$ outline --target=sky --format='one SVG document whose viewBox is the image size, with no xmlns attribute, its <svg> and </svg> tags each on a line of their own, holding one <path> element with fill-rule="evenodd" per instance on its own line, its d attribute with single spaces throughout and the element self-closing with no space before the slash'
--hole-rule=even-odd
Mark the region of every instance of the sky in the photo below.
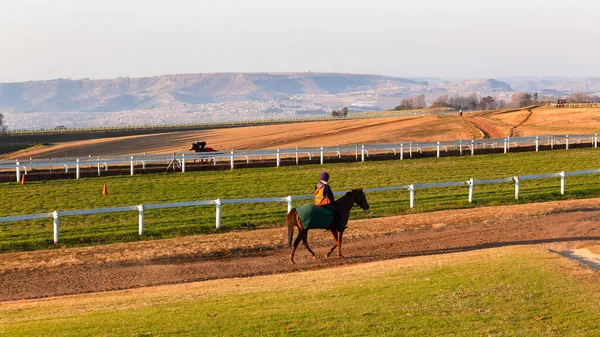
<svg viewBox="0 0 600 337">
<path fill-rule="evenodd" d="M 584 77 L 600 75 L 600 22 L 600 1 L 592 0 L 486 0 L 370 0 L 308 0 L 296 1 L 274 0 L 172 0 L 166 1 L 144 0 L 0 0 L 0 82 L 14 82 L 60 78 L 90 78 L 141 77 L 183 73 L 243 72 L 333 72 L 374 74 L 404 77 L 437 77 L 447 79 L 478 78 L 497 78 L 515 76 L 563 76 Z"/>
</svg>

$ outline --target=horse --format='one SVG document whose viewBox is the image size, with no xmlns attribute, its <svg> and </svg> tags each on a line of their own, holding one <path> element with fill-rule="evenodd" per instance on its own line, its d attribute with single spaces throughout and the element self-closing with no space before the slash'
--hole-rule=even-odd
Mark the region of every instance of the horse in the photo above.
<svg viewBox="0 0 600 337">
<path fill-rule="evenodd" d="M 298 208 L 303 207 L 307 209 L 311 206 L 315 210 L 322 212 L 326 210 L 330 212 L 330 216 L 331 220 L 326 227 L 315 227 L 318 228 L 323 228 L 331 232 L 334 240 L 335 244 L 324 257 L 328 257 L 334 251 L 337 246 L 338 250 L 338 256 L 343 260 L 342 249 L 342 237 L 348 221 L 350 211 L 355 204 L 364 210 L 368 210 L 369 206 L 362 188 L 351 190 L 332 204 L 332 208 L 336 209 L 340 217 L 338 225 L 333 220 L 333 210 L 329 210 L 325 207 L 320 207 L 313 205 L 303 205 Z M 311 229 L 310 225 L 304 226 L 300 220 L 300 216 L 296 208 L 292 208 L 286 217 L 286 222 L 288 229 L 288 246 L 291 250 L 290 260 L 293 265 L 295 251 L 301 239 L 305 246 L 313 258 L 317 258 L 315 254 L 308 245 L 307 238 L 308 229 Z M 299 233 L 292 247 L 292 241 L 294 233 L 294 227 L 298 228 Z"/>
<path fill-rule="evenodd" d="M 193 142 L 188 150 L 193 151 L 197 153 L 210 152 L 216 152 L 216 150 L 210 147 L 204 147 L 206 146 L 206 142 L 202 141 L 202 142 Z M 211 160 L 209 159 L 199 159 L 200 163 L 204 163 L 204 161 L 208 162 Z M 196 160 L 193 161 L 196 162 Z"/>
</svg>

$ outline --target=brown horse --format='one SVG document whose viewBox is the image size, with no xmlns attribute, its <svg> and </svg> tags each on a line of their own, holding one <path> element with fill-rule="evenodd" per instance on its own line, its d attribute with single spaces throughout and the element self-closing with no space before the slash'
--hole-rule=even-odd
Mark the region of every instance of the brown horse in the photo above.
<svg viewBox="0 0 600 337">
<path fill-rule="evenodd" d="M 350 191 L 333 203 L 333 207 L 338 213 L 340 218 L 338 225 L 332 220 L 326 229 L 332 233 L 335 244 L 326 255 L 327 258 L 334 251 L 337 246 L 338 250 L 338 257 L 345 258 L 342 254 L 342 237 L 348 221 L 350 211 L 355 204 L 364 210 L 368 210 L 369 206 L 362 188 Z M 290 262 L 294 264 L 294 257 L 295 251 L 301 239 L 305 246 L 312 256 L 316 258 L 315 254 L 308 245 L 307 238 L 307 233 L 310 228 L 306 229 L 302 223 L 295 207 L 286 215 L 286 221 L 288 229 L 288 246 L 291 250 Z M 292 242 L 294 231 L 294 227 L 298 227 L 299 232 L 292 248 Z"/>
<path fill-rule="evenodd" d="M 206 146 L 206 142 L 202 141 L 202 142 L 193 142 L 188 150 L 193 151 L 197 153 L 210 152 L 215 152 L 217 151 L 213 148 L 209 147 L 204 147 Z M 210 163 L 210 158 L 204 158 L 202 159 L 194 159 L 194 163 L 199 162 L 202 164 L 206 162 L 206 163 Z"/>
</svg>

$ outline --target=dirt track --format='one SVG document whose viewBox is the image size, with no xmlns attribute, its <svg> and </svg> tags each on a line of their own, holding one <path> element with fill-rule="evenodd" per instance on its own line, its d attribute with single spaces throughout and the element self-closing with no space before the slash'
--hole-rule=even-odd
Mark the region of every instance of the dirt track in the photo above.
<svg viewBox="0 0 600 337">
<path fill-rule="evenodd" d="M 503 138 L 507 136 L 532 136 L 546 134 L 589 134 L 598 133 L 600 122 L 599 108 L 579 109 L 563 109 L 539 107 L 502 111 L 492 111 L 469 114 L 463 117 L 426 115 L 422 116 L 345 120 L 245 127 L 235 128 L 171 132 L 76 141 L 57 142 L 54 146 L 40 146 L 5 155 L 6 159 L 27 158 L 39 158 L 82 157 L 104 155 L 128 155 L 146 153 L 186 152 L 192 142 L 198 138 L 207 141 L 209 146 L 220 150 L 237 149 L 272 149 L 298 146 L 302 147 L 329 146 L 360 143 L 395 143 L 410 141 L 441 141 L 459 139 Z"/>
<path fill-rule="evenodd" d="M 327 268 L 343 265 L 421 255 L 439 254 L 511 245 L 541 244 L 558 251 L 582 247 L 593 247 L 600 243 L 600 199 L 583 200 L 457 210 L 367 220 L 351 221 L 345 236 L 344 260 L 336 258 L 312 260 L 304 248 L 300 247 L 296 256 L 297 265 L 290 265 L 284 240 L 286 231 L 282 228 L 232 232 L 223 234 L 181 238 L 177 239 L 81 248 L 7 254 L 0 255 L 0 301 L 56 296 L 169 284 L 182 283 L 221 278 L 241 277 Z M 309 243 L 320 256 L 331 246 L 330 234 L 316 230 L 309 233 Z"/>
<path fill-rule="evenodd" d="M 81 157 L 104 155 L 124 155 L 128 154 L 186 152 L 193 141 L 197 139 L 207 141 L 209 146 L 220 150 L 235 149 L 268 149 L 292 147 L 297 146 L 301 147 L 330 146 L 360 143 L 393 143 L 403 141 L 440 141 L 450 139 L 471 139 L 480 137 L 479 131 L 469 123 L 456 117 L 427 115 L 414 117 L 400 117 L 314 122 L 208 130 L 186 131 L 67 142 L 48 147 L 39 147 L 10 154 L 9 159 L 34 157 L 38 158 Z"/>
</svg>

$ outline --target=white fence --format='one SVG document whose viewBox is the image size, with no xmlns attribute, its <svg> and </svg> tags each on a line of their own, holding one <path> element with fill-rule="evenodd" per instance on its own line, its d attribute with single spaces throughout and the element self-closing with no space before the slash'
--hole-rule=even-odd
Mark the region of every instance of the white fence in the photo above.
<svg viewBox="0 0 600 337">
<path fill-rule="evenodd" d="M 526 137 L 512 137 L 493 139 L 463 140 L 457 140 L 438 142 L 406 142 L 391 144 L 359 144 L 330 147 L 294 148 L 255 150 L 233 150 L 222 152 L 155 154 L 149 155 L 145 154 L 130 156 L 105 156 L 78 158 L 34 159 L 0 160 L 0 170 L 15 170 L 17 183 L 21 181 L 22 174 L 27 175 L 28 171 L 38 168 L 54 168 L 59 167 L 67 172 L 73 167 L 75 171 L 75 178 L 79 180 L 82 167 L 96 168 L 99 177 L 102 171 L 108 171 L 109 165 L 120 166 L 129 165 L 130 175 L 134 175 L 136 166 L 145 169 L 148 163 L 159 163 L 173 165 L 173 169 L 177 168 L 185 173 L 186 163 L 193 161 L 204 160 L 216 165 L 218 161 L 228 163 L 231 169 L 236 168 L 236 162 L 243 161 L 249 164 L 251 160 L 256 161 L 274 160 L 277 167 L 281 165 L 282 158 L 295 158 L 295 164 L 299 164 L 300 158 L 312 159 L 318 156 L 320 164 L 324 164 L 327 156 L 341 157 L 354 155 L 357 160 L 366 161 L 371 154 L 392 153 L 400 159 L 413 158 L 413 153 L 422 153 L 426 151 L 433 151 L 439 158 L 441 152 L 458 151 L 461 157 L 464 153 L 474 155 L 479 150 L 503 148 L 503 153 L 509 153 L 511 149 L 526 146 L 534 146 L 536 153 L 543 144 L 553 149 L 559 145 L 564 146 L 568 151 L 570 144 L 588 143 L 595 148 L 598 144 L 598 135 L 594 134 L 573 136 L 565 135 L 557 135 Z"/>
<path fill-rule="evenodd" d="M 291 196 L 275 198 L 222 199 L 156 204 L 152 204 L 95 209 L 83 210 L 59 211 L 44 213 L 4 217 L 0 217 L 0 222 L 11 222 L 44 218 L 53 218 L 53 233 L 54 243 L 59 243 L 59 217 L 68 216 L 138 211 L 138 234 L 143 236 L 144 226 L 144 214 L 145 210 L 211 205 L 216 205 L 216 228 L 221 229 L 222 204 L 229 204 L 283 202 L 287 203 L 287 212 L 291 210 L 293 200 L 313 199 L 313 195 L 293 197 Z M 566 177 L 579 175 L 596 174 L 600 173 L 599 169 L 581 171 L 531 175 L 485 180 L 478 180 L 470 179 L 466 181 L 416 184 L 365 189 L 364 192 L 371 193 L 396 190 L 408 190 L 410 195 L 409 202 L 410 208 L 414 208 L 415 196 L 415 190 L 439 187 L 468 186 L 468 202 L 473 202 L 474 187 L 478 185 L 506 183 L 513 182 L 515 186 L 515 199 L 519 199 L 519 193 L 520 181 L 537 179 L 560 178 L 560 192 L 563 196 L 565 192 Z M 346 192 L 339 192 L 334 195 L 340 195 Z"/>
</svg>

